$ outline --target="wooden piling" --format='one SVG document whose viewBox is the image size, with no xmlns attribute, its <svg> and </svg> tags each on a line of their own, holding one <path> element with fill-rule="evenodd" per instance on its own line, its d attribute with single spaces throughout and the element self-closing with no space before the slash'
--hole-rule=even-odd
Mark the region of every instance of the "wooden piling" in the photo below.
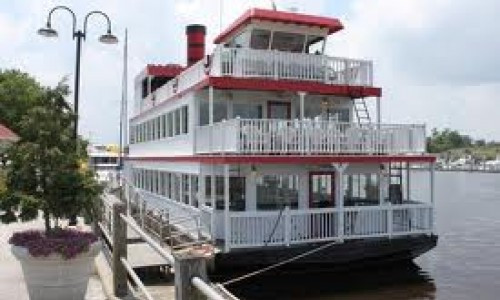
<svg viewBox="0 0 500 300">
<path fill-rule="evenodd" d="M 121 261 L 121 257 L 127 258 L 127 225 L 119 215 L 126 213 L 126 205 L 122 202 L 115 202 L 112 207 L 113 209 L 113 245 L 112 258 L 113 280 L 113 289 L 115 296 L 119 297 L 127 295 L 128 288 L 127 285 L 127 271 Z"/>
<path fill-rule="evenodd" d="M 206 261 L 206 256 L 202 253 L 197 253 L 196 250 L 191 249 L 185 250 L 174 253 L 175 261 L 174 265 L 175 281 L 175 300 L 203 300 L 207 299 L 192 285 L 192 278 L 197 277 L 206 282 L 208 281 Z"/>
</svg>

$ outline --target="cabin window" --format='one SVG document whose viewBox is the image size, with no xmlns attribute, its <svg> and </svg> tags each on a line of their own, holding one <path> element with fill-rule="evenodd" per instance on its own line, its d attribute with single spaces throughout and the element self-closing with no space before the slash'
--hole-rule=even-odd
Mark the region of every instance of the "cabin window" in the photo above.
<svg viewBox="0 0 500 300">
<path fill-rule="evenodd" d="M 213 110 L 213 115 L 214 113 L 213 119 L 214 123 L 219 122 L 228 118 L 227 109 L 227 103 L 226 101 L 218 100 L 214 100 L 213 105 L 214 105 Z M 199 125 L 202 126 L 209 124 L 209 101 L 207 100 L 201 100 L 200 103 L 199 110 L 200 108 Z"/>
<path fill-rule="evenodd" d="M 198 204 L 198 176 L 196 175 L 192 175 L 191 178 L 191 202 L 192 206 L 196 207 L 200 206 Z"/>
<path fill-rule="evenodd" d="M 172 137 L 173 136 L 174 128 L 174 124 L 172 111 L 167 114 L 168 132 L 168 137 Z"/>
<path fill-rule="evenodd" d="M 205 205 L 211 207 L 211 197 L 212 199 L 211 192 L 211 176 L 205 176 Z"/>
<path fill-rule="evenodd" d="M 167 115 L 165 114 L 163 115 L 162 116 L 162 138 L 166 138 L 167 136 Z"/>
<path fill-rule="evenodd" d="M 350 122 L 350 110 L 348 109 L 329 108 L 326 112 L 326 119 L 332 121 L 340 122 L 344 122 L 346 123 Z"/>
<path fill-rule="evenodd" d="M 188 132 L 188 122 L 189 118 L 188 111 L 188 106 L 183 106 L 182 109 L 182 134 L 187 134 Z"/>
<path fill-rule="evenodd" d="M 179 202 L 180 202 L 180 189 L 181 187 L 180 182 L 180 178 L 179 174 L 172 174 L 171 178 L 172 178 L 171 192 L 172 196 L 172 200 Z"/>
<path fill-rule="evenodd" d="M 290 52 L 299 53 L 303 52 L 304 48 L 305 37 L 303 34 L 299 34 L 286 32 L 275 31 L 273 35 L 272 46 L 271 44 L 271 49 L 276 50 Z"/>
<path fill-rule="evenodd" d="M 277 210 L 287 206 L 294 209 L 298 207 L 298 175 L 265 175 L 257 178 L 257 210 Z"/>
<path fill-rule="evenodd" d="M 243 32 L 230 41 L 227 45 L 228 47 L 235 48 L 241 48 L 247 46 L 247 32 Z"/>
<path fill-rule="evenodd" d="M 190 204 L 190 196 L 189 179 L 189 175 L 182 175 L 183 194 L 183 202 L 186 204 Z"/>
<path fill-rule="evenodd" d="M 242 119 L 262 119 L 262 105 L 254 104 L 233 103 L 233 116 L 234 118 L 238 117 Z"/>
<path fill-rule="evenodd" d="M 323 54 L 323 52 L 325 40 L 323 36 L 322 36 L 311 35 L 307 37 L 306 48 L 306 52 L 310 54 Z"/>
<path fill-rule="evenodd" d="M 256 29 L 252 31 L 250 46 L 253 49 L 269 49 L 269 45 L 271 36 L 271 31 L 268 30 Z"/>
<path fill-rule="evenodd" d="M 180 124 L 181 126 L 181 123 L 180 110 L 176 109 L 174 112 L 174 117 L 175 131 L 175 135 L 180 135 L 181 131 Z"/>
<path fill-rule="evenodd" d="M 171 190 L 172 182 L 172 177 L 170 173 L 166 173 L 166 184 L 165 188 L 166 190 L 165 195 L 166 193 L 167 198 L 172 199 L 172 194 Z"/>
<path fill-rule="evenodd" d="M 142 99 L 146 98 L 148 95 L 149 94 L 148 89 L 148 76 L 141 81 L 141 93 Z"/>
<path fill-rule="evenodd" d="M 370 174 L 354 174 L 344 175 L 344 184 L 345 206 L 375 205 L 379 205 L 379 185 L 378 178 L 377 174 L 372 173 Z"/>
</svg>

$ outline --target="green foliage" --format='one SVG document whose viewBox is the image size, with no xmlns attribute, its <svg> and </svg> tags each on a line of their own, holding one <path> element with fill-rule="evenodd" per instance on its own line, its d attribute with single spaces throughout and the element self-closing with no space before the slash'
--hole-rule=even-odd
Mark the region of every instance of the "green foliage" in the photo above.
<svg viewBox="0 0 500 300">
<path fill-rule="evenodd" d="M 466 135 L 461 135 L 458 131 L 449 129 L 447 128 L 441 131 L 434 128 L 431 135 L 427 140 L 427 151 L 431 153 L 440 153 L 445 152 L 452 149 L 459 148 L 463 148 L 471 146 L 473 141 L 472 138 Z"/>
<path fill-rule="evenodd" d="M 79 140 L 79 152 L 76 153 L 77 144 L 73 137 L 73 126 L 75 117 L 70 105 L 64 100 L 69 92 L 68 87 L 63 82 L 55 88 L 41 88 L 36 92 L 32 92 L 35 86 L 26 75 L 13 72 L 12 77 L 8 82 L 24 81 L 28 90 L 23 93 L 28 97 L 36 97 L 36 99 L 22 99 L 26 103 L 32 103 L 28 106 L 21 105 L 10 111 L 8 121 L 16 124 L 15 128 L 21 140 L 9 148 L 7 152 L 10 162 L 6 169 L 7 173 L 5 180 L 7 190 L 0 194 L 0 210 L 4 213 L 0 216 L 3 222 L 11 222 L 18 219 L 24 221 L 36 218 L 40 210 L 44 212 L 47 230 L 51 229 L 48 221 L 49 217 L 60 219 L 66 218 L 76 215 L 91 215 L 98 196 L 102 191 L 102 187 L 96 182 L 92 172 L 80 169 L 80 162 L 86 159 L 86 141 Z M 0 95 L 0 105 L 5 105 L 4 98 Z"/>
<path fill-rule="evenodd" d="M 0 70 L 0 123 L 3 123 L 16 132 L 20 129 L 18 122 L 30 107 L 32 107 L 38 104 L 40 100 L 40 96 L 42 92 L 42 88 L 36 80 L 27 74 L 17 70 Z"/>
</svg>

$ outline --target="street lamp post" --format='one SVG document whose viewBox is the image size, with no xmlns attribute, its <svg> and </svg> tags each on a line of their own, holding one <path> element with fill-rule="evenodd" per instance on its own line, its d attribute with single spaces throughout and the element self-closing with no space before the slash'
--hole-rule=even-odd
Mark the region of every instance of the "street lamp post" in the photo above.
<svg viewBox="0 0 500 300">
<path fill-rule="evenodd" d="M 57 6 L 50 10 L 45 27 L 38 30 L 38 34 L 50 38 L 54 38 L 58 36 L 58 34 L 56 30 L 52 28 L 52 16 L 55 11 L 62 10 L 69 12 L 72 17 L 72 36 L 76 43 L 76 57 L 75 72 L 74 95 L 74 108 L 75 118 L 73 132 L 73 136 L 75 140 L 76 149 L 74 150 L 78 151 L 78 130 L 79 108 L 80 78 L 80 69 L 81 53 L 82 41 L 85 41 L 86 37 L 88 21 L 90 16 L 95 15 L 101 15 L 106 19 L 107 25 L 107 32 L 99 37 L 99 42 L 106 44 L 114 44 L 118 43 L 118 38 L 111 33 L 111 22 L 107 14 L 101 11 L 92 11 L 86 14 L 84 18 L 83 29 L 77 29 L 77 18 L 74 12 L 69 8 L 65 6 Z M 71 218 L 70 225 L 76 225 L 76 216 Z"/>
<path fill-rule="evenodd" d="M 116 44 L 118 41 L 117 37 L 111 33 L 111 22 L 108 16 L 104 12 L 98 11 L 92 11 L 86 14 L 84 21 L 82 30 L 76 28 L 77 20 L 75 13 L 69 8 L 65 6 L 56 6 L 49 12 L 46 24 L 46 27 L 39 29 L 38 34 L 47 37 L 57 37 L 58 35 L 57 31 L 52 28 L 52 16 L 55 11 L 60 10 L 65 10 L 71 14 L 73 23 L 72 32 L 73 39 L 76 40 L 76 60 L 75 73 L 74 96 L 74 110 L 75 114 L 74 135 L 75 141 L 78 137 L 79 102 L 80 82 L 80 72 L 81 50 L 82 41 L 86 39 L 87 26 L 90 15 L 101 15 L 107 20 L 107 32 L 99 37 L 99 41 L 106 44 Z"/>
</svg>

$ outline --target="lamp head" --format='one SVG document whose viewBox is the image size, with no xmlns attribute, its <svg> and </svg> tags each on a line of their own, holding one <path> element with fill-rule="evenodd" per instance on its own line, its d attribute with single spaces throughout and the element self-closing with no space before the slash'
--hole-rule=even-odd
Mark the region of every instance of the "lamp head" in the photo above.
<svg viewBox="0 0 500 300">
<path fill-rule="evenodd" d="M 116 44 L 118 43 L 118 39 L 115 35 L 111 34 L 111 32 L 109 29 L 107 33 L 100 36 L 99 39 L 100 42 L 106 44 Z"/>
<path fill-rule="evenodd" d="M 39 35 L 50 38 L 59 36 L 56 30 L 52 28 L 50 23 L 47 23 L 45 28 L 40 28 L 37 32 Z"/>
</svg>

